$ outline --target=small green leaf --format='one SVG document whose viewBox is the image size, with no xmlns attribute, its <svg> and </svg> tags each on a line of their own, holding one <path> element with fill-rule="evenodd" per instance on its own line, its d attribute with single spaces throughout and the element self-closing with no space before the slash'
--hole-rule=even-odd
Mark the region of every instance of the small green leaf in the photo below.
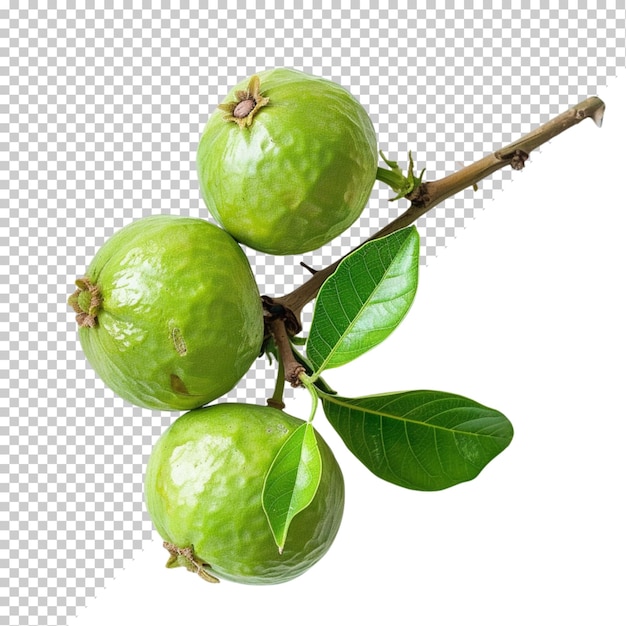
<svg viewBox="0 0 626 626">
<path fill-rule="evenodd" d="M 382 238 L 373 240 L 358 248 L 341 262 L 334 273 L 327 279 L 318 293 L 309 335 L 306 346 L 306 353 L 318 376 L 325 369 L 340 366 L 356 358 L 384 340 L 397 327 L 408 311 L 414 299 L 417 287 L 419 259 L 419 237 L 415 227 L 407 227 Z"/>
<path fill-rule="evenodd" d="M 323 408 L 329 420 L 353 454 L 376 475 L 387 481 L 407 488 L 421 490 L 440 490 L 475 478 L 486 465 L 509 445 L 513 436 L 513 428 L 508 419 L 499 412 L 459 395 L 435 391 L 409 391 L 384 394 L 351 399 L 335 396 L 322 396 Z"/>
<path fill-rule="evenodd" d="M 322 462 L 314 429 L 310 423 L 304 423 L 293 432 L 276 455 L 265 479 L 262 495 L 262 504 L 279 551 L 282 554 L 290 524 L 294 517 L 311 503 L 316 493 L 320 482 L 322 470 Z"/>
</svg>

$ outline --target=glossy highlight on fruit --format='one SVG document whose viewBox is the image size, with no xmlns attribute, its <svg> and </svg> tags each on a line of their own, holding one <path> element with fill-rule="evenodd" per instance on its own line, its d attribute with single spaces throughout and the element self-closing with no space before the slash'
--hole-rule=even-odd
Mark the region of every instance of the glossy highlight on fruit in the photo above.
<svg viewBox="0 0 626 626">
<path fill-rule="evenodd" d="M 376 136 L 371 120 L 363 107 L 346 89 L 331 81 L 287 68 L 264 70 L 235 86 L 207 122 L 198 146 L 197 165 L 201 191 L 209 212 L 236 240 L 256 250 L 275 255 L 298 254 L 319 248 L 346 230 L 359 216 L 368 200 L 376 178 L 378 159 Z"/>
<path fill-rule="evenodd" d="M 275 408 L 241 403 L 221 403 L 189 412 L 177 419 L 163 434 L 154 447 L 148 463 L 144 482 L 146 506 L 156 529 L 174 555 L 185 551 L 196 559 L 193 568 L 185 556 L 170 559 L 168 566 L 184 565 L 208 579 L 212 577 L 250 584 L 274 584 L 288 581 L 304 573 L 328 551 L 339 529 L 344 508 L 344 483 L 341 471 L 330 449 L 318 433 L 316 435 L 322 458 L 322 475 L 318 489 L 311 504 L 295 516 L 289 528 L 283 552 L 279 552 L 262 506 L 262 492 L 265 476 L 276 454 L 290 434 L 304 422 Z"/>
<path fill-rule="evenodd" d="M 89 363 L 106 384 L 121 397 L 134 404 L 152 409 L 187 410 L 207 404 L 233 388 L 260 353 L 263 336 L 263 317 L 260 295 L 247 258 L 238 244 L 224 230 L 205 220 L 169 215 L 156 215 L 136 220 L 115 233 L 97 252 L 84 277 L 76 281 L 78 289 L 68 301 L 77 313 L 80 342 Z"/>
</svg>

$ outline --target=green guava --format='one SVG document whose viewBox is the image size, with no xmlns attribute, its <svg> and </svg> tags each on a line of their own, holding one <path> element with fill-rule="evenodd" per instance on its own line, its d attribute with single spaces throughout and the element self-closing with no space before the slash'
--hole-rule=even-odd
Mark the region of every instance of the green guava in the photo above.
<svg viewBox="0 0 626 626">
<path fill-rule="evenodd" d="M 376 178 L 378 160 L 376 136 L 372 122 L 362 105 L 345 89 L 334 82 L 291 69 L 278 68 L 263 71 L 235 86 L 207 122 L 198 146 L 197 165 L 201 192 L 209 212 L 236 240 L 254 249 L 275 255 L 298 254 L 317 249 L 339 235 L 355 222 L 367 203 Z"/>
<path fill-rule="evenodd" d="M 319 486 L 312 503 L 292 519 L 282 554 L 278 550 L 262 505 L 262 491 L 265 477 L 278 451 L 292 432 L 304 422 L 278 409 L 250 404 L 222 403 L 190 411 L 176 420 L 162 435 L 154 447 L 147 465 L 144 485 L 146 506 L 155 527 L 171 554 L 169 566 L 184 566 L 215 582 L 217 577 L 248 584 L 273 584 L 288 581 L 304 573 L 328 551 L 339 529 L 344 508 L 344 484 L 342 472 L 330 448 L 317 432 L 316 436 L 322 459 L 322 473 Z"/>
<path fill-rule="evenodd" d="M 140 219 L 124 227 L 107 240 L 94 257 L 84 277 L 76 281 L 78 288 L 68 301 L 77 313 L 79 338 L 84 352 L 93 369 L 112 390 L 131 403 L 152 409 L 187 410 L 207 404 L 232 389 L 246 372 L 260 352 L 263 336 L 263 316 L 260 295 L 247 258 L 237 242 L 221 228 L 202 219 L 165 215 L 158 215 Z"/>
</svg>

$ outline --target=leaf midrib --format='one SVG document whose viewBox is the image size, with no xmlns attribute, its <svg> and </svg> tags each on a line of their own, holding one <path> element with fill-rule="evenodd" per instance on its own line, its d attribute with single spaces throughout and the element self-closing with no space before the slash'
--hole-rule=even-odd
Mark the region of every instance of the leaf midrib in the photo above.
<svg viewBox="0 0 626 626">
<path fill-rule="evenodd" d="M 344 401 L 339 401 L 338 396 L 325 395 L 324 400 L 352 410 L 357 410 L 363 413 L 381 418 L 385 418 L 428 428 L 441 431 L 452 434 L 460 434 L 477 437 L 490 438 L 507 439 L 506 437 L 497 435 L 487 435 L 479 433 L 455 430 L 450 428 L 421 421 L 414 420 L 400 416 L 387 413 L 383 411 L 377 411 Z M 498 412 L 486 407 L 461 407 L 467 410 L 476 409 L 488 411 L 498 416 L 502 416 Z M 441 415 L 446 413 L 458 409 L 447 409 L 436 414 Z M 433 403 L 428 401 L 424 406 Z"/>
</svg>

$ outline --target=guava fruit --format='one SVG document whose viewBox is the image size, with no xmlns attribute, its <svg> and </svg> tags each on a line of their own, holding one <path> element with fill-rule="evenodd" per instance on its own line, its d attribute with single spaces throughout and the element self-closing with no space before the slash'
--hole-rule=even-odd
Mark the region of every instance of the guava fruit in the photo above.
<svg viewBox="0 0 626 626">
<path fill-rule="evenodd" d="M 155 527 L 171 554 L 169 566 L 185 566 L 208 580 L 220 578 L 247 584 L 273 584 L 285 582 L 299 576 L 319 561 L 331 546 L 340 526 L 344 504 L 344 482 L 342 473 L 332 452 L 320 435 L 316 436 L 322 459 L 322 474 L 318 489 L 310 505 L 296 515 L 291 522 L 282 553 L 278 550 L 262 505 L 262 491 L 265 477 L 276 454 L 290 434 L 304 422 L 273 407 L 238 403 L 219 403 L 188 412 L 174 421 L 155 444 L 147 465 L 144 484 L 146 506 Z"/>
<path fill-rule="evenodd" d="M 209 212 L 236 240 L 256 250 L 275 255 L 298 254 L 317 249 L 339 235 L 355 222 L 367 203 L 376 178 L 378 160 L 376 136 L 372 122 L 364 108 L 346 89 L 331 81 L 288 68 L 264 70 L 235 86 L 207 122 L 198 145 L 197 164 L 201 192 Z"/>
<path fill-rule="evenodd" d="M 83 277 L 75 281 L 78 288 L 68 301 L 77 313 L 79 339 L 88 361 L 99 376 L 117 394 L 131 403 L 147 408 L 169 410 L 187 410 L 207 404 L 232 389 L 246 372 L 260 352 L 264 332 L 261 299 L 248 259 L 237 242 L 221 228 L 202 219 L 168 215 L 155 215 L 136 220 L 112 235 L 98 251 Z"/>
</svg>

